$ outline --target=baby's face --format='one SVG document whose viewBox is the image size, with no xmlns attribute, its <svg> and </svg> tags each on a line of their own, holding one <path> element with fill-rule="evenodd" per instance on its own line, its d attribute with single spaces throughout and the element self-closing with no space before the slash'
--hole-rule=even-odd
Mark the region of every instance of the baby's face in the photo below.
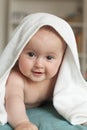
<svg viewBox="0 0 87 130">
<path fill-rule="evenodd" d="M 55 31 L 42 28 L 32 37 L 32 38 L 29 42 L 25 47 L 22 52 L 19 58 L 19 68 L 22 74 L 26 76 L 28 78 L 33 81 L 41 81 L 53 78 L 57 73 L 61 63 L 65 48 L 65 44 L 60 38 L 57 33 L 54 33 Z"/>
</svg>

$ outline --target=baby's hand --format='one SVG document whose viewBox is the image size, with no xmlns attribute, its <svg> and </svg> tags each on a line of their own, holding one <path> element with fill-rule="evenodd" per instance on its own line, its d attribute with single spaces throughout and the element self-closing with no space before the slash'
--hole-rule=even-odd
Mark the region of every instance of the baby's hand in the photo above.
<svg viewBox="0 0 87 130">
<path fill-rule="evenodd" d="M 87 125 L 87 122 L 86 122 L 81 125 Z"/>
<path fill-rule="evenodd" d="M 37 126 L 30 122 L 26 122 L 28 123 L 23 123 L 17 126 L 14 130 L 38 130 Z"/>
</svg>

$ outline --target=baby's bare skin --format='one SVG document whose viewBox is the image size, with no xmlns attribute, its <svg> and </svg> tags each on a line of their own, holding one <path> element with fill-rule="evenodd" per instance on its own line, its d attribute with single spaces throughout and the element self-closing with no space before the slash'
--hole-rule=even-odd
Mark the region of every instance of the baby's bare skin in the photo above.
<svg viewBox="0 0 87 130">
<path fill-rule="evenodd" d="M 16 130 L 20 130 L 20 129 L 22 130 L 21 127 L 26 127 L 26 130 L 37 130 L 36 127 L 33 126 L 36 126 L 31 123 L 26 115 L 25 110 L 26 109 L 25 106 L 27 106 L 29 108 L 35 107 L 40 105 L 40 104 L 46 100 L 47 100 L 51 99 L 53 90 L 54 89 L 53 85 L 54 87 L 54 78 L 50 80 L 44 81 L 46 82 L 40 83 L 38 86 L 38 82 L 36 85 L 36 83 L 32 83 L 26 80 L 26 78 L 22 75 L 18 69 L 19 68 L 14 68 L 9 77 L 10 78 L 9 83 L 7 81 L 8 86 L 7 87 L 7 94 L 9 95 L 6 95 L 6 106 L 7 110 L 10 115 L 10 118 L 8 118 L 9 122 L 14 126 L 12 127 L 16 127 Z M 18 120 L 18 121 L 12 118 L 12 117 L 16 115 L 14 115 L 15 111 L 17 111 L 18 115 L 17 113 L 16 117 Z M 12 104 L 13 107 L 11 108 L 10 109 L 10 104 Z M 19 111 L 18 109 L 17 107 L 17 110 L 15 106 L 19 107 Z M 14 83 L 13 86 L 9 85 L 13 83 Z M 11 95 L 11 98 L 8 96 Z M 14 80 L 14 81 L 12 80 L 13 78 Z M 14 103 L 11 103 L 12 101 Z M 19 82 L 18 84 L 16 83 Z M 10 113 L 12 112 L 13 114 Z M 11 86 L 11 88 L 9 87 Z M 22 112 L 21 110 L 22 108 Z M 26 124 L 28 125 L 25 125 Z"/>
<path fill-rule="evenodd" d="M 14 129 L 16 130 L 38 130 L 37 126 L 33 124 L 30 122 L 26 122 L 24 123 L 23 123 L 19 125 Z"/>
<path fill-rule="evenodd" d="M 29 108 L 38 106 L 39 105 L 45 101 L 46 101 L 52 98 L 53 94 L 53 92 L 56 80 L 60 66 L 63 59 L 64 53 L 66 48 L 66 44 L 64 42 L 60 37 L 52 28 L 48 27 L 43 27 L 37 32 L 25 47 L 20 55 L 16 65 L 15 65 L 11 71 L 6 84 L 6 108 L 8 116 L 8 121 L 10 124 L 14 129 L 15 130 L 38 130 L 38 129 L 35 125 L 31 123 L 27 115 L 26 114 L 26 106 Z"/>
</svg>

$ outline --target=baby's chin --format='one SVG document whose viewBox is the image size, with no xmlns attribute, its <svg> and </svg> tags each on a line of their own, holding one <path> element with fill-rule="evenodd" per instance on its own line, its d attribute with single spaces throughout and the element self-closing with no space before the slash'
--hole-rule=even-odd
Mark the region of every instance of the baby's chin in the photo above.
<svg viewBox="0 0 87 130">
<path fill-rule="evenodd" d="M 33 82 L 42 82 L 46 80 L 46 78 L 44 77 L 30 77 L 29 79 Z"/>
</svg>

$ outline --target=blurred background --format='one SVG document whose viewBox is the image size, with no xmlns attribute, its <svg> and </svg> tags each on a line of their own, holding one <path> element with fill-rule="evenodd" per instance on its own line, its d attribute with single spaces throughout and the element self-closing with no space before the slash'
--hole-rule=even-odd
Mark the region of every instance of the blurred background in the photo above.
<svg viewBox="0 0 87 130">
<path fill-rule="evenodd" d="M 87 0 L 1 0 L 0 3 L 0 54 L 1 54 L 4 48 L 10 39 L 14 30 L 18 25 L 20 22 L 22 18 L 31 13 L 38 12 L 45 12 L 54 14 L 60 17 L 65 19 L 71 26 L 75 34 L 76 39 L 77 43 L 78 50 L 80 62 L 81 68 L 82 73 L 86 80 L 87 78 Z"/>
</svg>

